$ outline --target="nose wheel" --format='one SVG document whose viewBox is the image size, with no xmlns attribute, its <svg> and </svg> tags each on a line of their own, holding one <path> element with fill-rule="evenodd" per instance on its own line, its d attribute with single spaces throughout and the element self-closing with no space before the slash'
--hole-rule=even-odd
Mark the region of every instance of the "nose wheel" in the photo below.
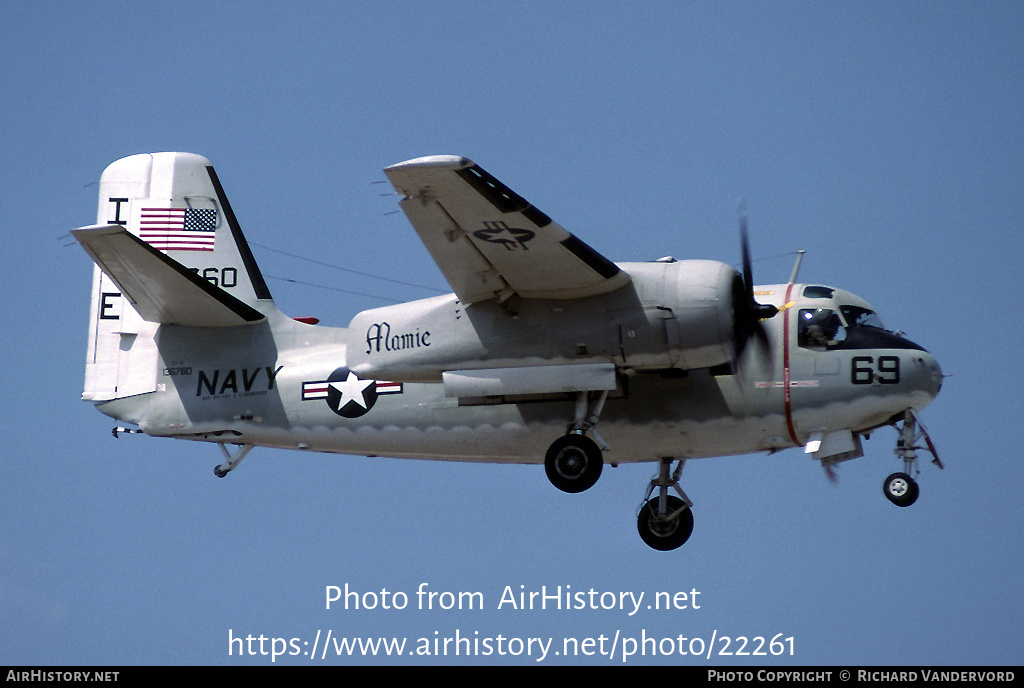
<svg viewBox="0 0 1024 688">
<path fill-rule="evenodd" d="M 907 507 L 913 504 L 917 499 L 919 495 L 919 488 L 917 482 L 906 473 L 898 472 L 889 476 L 884 482 L 883 489 L 885 496 L 894 504 L 900 507 Z"/>
<path fill-rule="evenodd" d="M 932 441 L 922 423 L 921 424 L 913 410 L 909 409 L 903 414 L 902 427 L 896 426 L 899 433 L 895 450 L 896 456 L 904 462 L 904 471 L 894 473 L 887 477 L 883 485 L 883 492 L 888 500 L 900 507 L 907 507 L 915 503 L 919 496 L 919 485 L 912 476 L 919 474 L 917 450 L 925 450 L 933 455 L 932 462 L 941 469 L 943 465 Z"/>
</svg>

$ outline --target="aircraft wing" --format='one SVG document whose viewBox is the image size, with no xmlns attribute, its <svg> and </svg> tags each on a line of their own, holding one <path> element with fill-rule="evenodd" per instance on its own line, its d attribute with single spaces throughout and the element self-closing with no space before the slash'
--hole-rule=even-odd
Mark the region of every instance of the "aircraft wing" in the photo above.
<svg viewBox="0 0 1024 688">
<path fill-rule="evenodd" d="M 393 165 L 384 170 L 391 183 L 402 196 L 401 207 L 459 299 L 466 304 L 498 297 L 503 300 L 514 293 L 525 298 L 573 299 L 608 292 L 628 284 L 631 279 L 612 262 L 595 251 L 471 161 L 457 156 L 429 156 Z"/>
<path fill-rule="evenodd" d="M 122 225 L 99 225 L 72 230 L 72 234 L 78 240 L 100 268 L 118 287 L 143 319 L 151 322 L 202 327 L 223 327 L 249 324 L 264 319 L 262 314 L 131 234 Z"/>
</svg>

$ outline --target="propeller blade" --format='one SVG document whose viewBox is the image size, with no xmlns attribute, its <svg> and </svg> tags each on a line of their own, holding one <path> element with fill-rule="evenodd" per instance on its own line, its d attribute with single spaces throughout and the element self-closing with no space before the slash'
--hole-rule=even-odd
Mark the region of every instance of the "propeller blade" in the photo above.
<svg viewBox="0 0 1024 688">
<path fill-rule="evenodd" d="M 751 257 L 750 257 L 748 224 L 745 200 L 741 200 L 739 205 L 740 221 L 741 245 L 743 265 L 743 278 L 746 298 L 751 317 L 758 321 L 772 317 L 780 311 L 773 305 L 758 303 L 755 299 Z"/>
<path fill-rule="evenodd" d="M 749 233 L 745 199 L 740 199 L 738 208 L 740 230 L 742 261 L 742 274 L 734 285 L 733 293 L 735 322 L 734 326 L 735 334 L 734 350 L 737 357 L 741 355 L 750 339 L 755 339 L 760 346 L 760 354 L 770 365 L 771 355 L 767 333 L 761 321 L 775 316 L 780 310 L 772 305 L 758 303 L 755 299 L 752 263 L 749 245 Z"/>
<path fill-rule="evenodd" d="M 748 303 L 753 304 L 754 302 L 752 267 L 750 255 L 748 225 L 745 201 L 741 201 L 739 209 L 740 217 L 740 224 L 743 279 Z"/>
</svg>

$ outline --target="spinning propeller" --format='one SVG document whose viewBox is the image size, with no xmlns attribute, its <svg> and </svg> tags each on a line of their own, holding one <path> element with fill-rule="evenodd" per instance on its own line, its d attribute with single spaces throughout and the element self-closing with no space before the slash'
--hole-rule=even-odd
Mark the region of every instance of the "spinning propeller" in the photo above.
<svg viewBox="0 0 1024 688">
<path fill-rule="evenodd" d="M 762 355 L 770 361 L 770 353 L 768 349 L 768 338 L 762 321 L 775 316 L 780 310 L 772 305 L 759 303 L 755 301 L 745 203 L 740 203 L 740 227 L 742 250 L 742 276 L 738 274 L 733 283 L 734 339 L 735 356 L 737 360 L 743 352 L 749 340 L 753 337 L 762 344 Z"/>
</svg>

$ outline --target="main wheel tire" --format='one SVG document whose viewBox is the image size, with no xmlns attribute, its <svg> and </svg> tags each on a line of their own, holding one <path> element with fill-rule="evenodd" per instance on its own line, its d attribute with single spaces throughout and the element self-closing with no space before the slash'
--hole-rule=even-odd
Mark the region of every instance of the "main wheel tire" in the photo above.
<svg viewBox="0 0 1024 688">
<path fill-rule="evenodd" d="M 548 449 L 545 460 L 545 467 L 548 478 L 555 487 L 567 493 L 579 493 L 593 486 L 601 475 L 603 462 L 601 450 L 594 441 L 582 435 L 570 434 L 557 439 Z"/>
<path fill-rule="evenodd" d="M 686 542 L 692 533 L 694 522 L 692 509 L 688 508 L 674 518 L 664 518 L 658 516 L 658 506 L 659 498 L 655 497 L 646 502 L 641 509 L 638 518 L 638 530 L 641 537 L 646 544 L 654 549 L 661 551 L 668 551 L 678 548 Z M 672 514 L 685 506 L 684 500 L 672 495 L 667 495 L 667 514 Z"/>
<path fill-rule="evenodd" d="M 912 505 L 917 499 L 919 495 L 919 487 L 915 480 L 905 473 L 901 472 L 897 472 L 889 476 L 885 481 L 883 487 L 884 494 L 891 502 L 900 507 L 906 507 Z"/>
</svg>

